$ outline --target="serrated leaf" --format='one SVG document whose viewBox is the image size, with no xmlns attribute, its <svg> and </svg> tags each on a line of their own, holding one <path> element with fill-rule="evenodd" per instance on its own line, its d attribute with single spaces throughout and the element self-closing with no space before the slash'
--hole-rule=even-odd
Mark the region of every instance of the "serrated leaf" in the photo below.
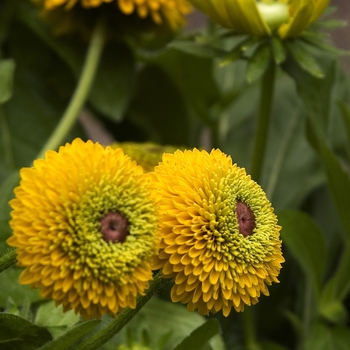
<svg viewBox="0 0 350 350">
<path fill-rule="evenodd" d="M 39 327 L 33 324 L 25 319 L 18 316 L 6 313 L 0 313 L 0 346 L 7 350 L 35 350 L 43 344 L 52 339 L 50 334 L 45 328 Z"/>
<path fill-rule="evenodd" d="M 277 65 L 278 65 L 282 63 L 286 60 L 287 54 L 286 55 L 286 50 L 281 39 L 278 37 L 274 35 L 271 39 L 272 45 L 272 51 L 274 60 Z"/>
<path fill-rule="evenodd" d="M 191 41 L 179 40 L 174 40 L 168 44 L 168 47 L 171 48 L 199 57 L 208 58 L 219 58 L 224 56 L 228 53 L 227 52 L 221 49 L 216 48 L 208 45 L 203 44 L 199 44 L 195 42 Z"/>
<path fill-rule="evenodd" d="M 314 294 L 316 298 L 320 295 L 322 279 L 325 271 L 326 251 L 326 246 L 324 238 L 321 231 L 310 216 L 302 212 L 294 210 L 288 210 L 280 212 L 278 216 L 280 226 L 282 226 L 281 235 L 283 242 L 288 248 L 304 272 L 307 279 L 312 283 Z"/>
<path fill-rule="evenodd" d="M 2 59 L 4 60 L 0 60 L 0 104 L 1 104 L 9 100 L 12 96 L 13 88 L 13 84 L 15 68 L 15 61 L 12 59 Z"/>
<path fill-rule="evenodd" d="M 175 350 L 200 349 L 215 335 L 220 333 L 220 328 L 218 320 L 212 319 L 197 328 L 187 337 L 179 344 L 173 349 Z"/>
<path fill-rule="evenodd" d="M 40 347 L 40 350 L 66 350 L 80 339 L 90 332 L 95 327 L 102 321 L 98 320 L 91 320 L 89 321 L 83 322 L 71 328 L 64 333 L 53 340 Z"/>
<path fill-rule="evenodd" d="M 261 77 L 269 66 L 271 57 L 271 51 L 269 46 L 265 44 L 263 44 L 257 48 L 250 59 L 249 58 L 246 74 L 246 78 L 249 83 L 251 83 L 255 81 Z"/>
<path fill-rule="evenodd" d="M 296 40 L 290 40 L 285 42 L 289 52 L 295 60 L 300 66 L 302 68 L 307 72 L 313 76 L 317 78 L 323 78 L 324 74 L 321 68 L 311 53 L 307 51 L 300 41 Z"/>
</svg>

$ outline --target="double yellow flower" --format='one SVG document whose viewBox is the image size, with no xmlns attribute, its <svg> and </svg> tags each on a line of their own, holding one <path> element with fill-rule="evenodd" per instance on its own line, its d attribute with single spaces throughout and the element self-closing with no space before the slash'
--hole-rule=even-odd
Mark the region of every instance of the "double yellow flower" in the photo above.
<svg viewBox="0 0 350 350">
<path fill-rule="evenodd" d="M 206 14 L 216 22 L 227 28 L 231 29 L 237 33 L 242 34 L 248 34 L 257 37 L 269 36 L 274 31 L 283 39 L 294 37 L 298 36 L 303 31 L 321 15 L 328 5 L 330 0 L 263 0 L 259 1 L 253 0 L 189 0 L 193 5 Z"/>
</svg>

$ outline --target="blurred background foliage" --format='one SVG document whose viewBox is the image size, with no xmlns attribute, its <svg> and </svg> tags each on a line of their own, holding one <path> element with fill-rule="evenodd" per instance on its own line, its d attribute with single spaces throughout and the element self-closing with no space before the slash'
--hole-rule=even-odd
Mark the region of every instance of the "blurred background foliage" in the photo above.
<svg viewBox="0 0 350 350">
<path fill-rule="evenodd" d="M 321 54 L 315 52 L 318 63 L 325 75 L 323 79 L 314 78 L 289 59 L 278 70 L 266 156 L 261 182 L 279 217 L 285 260 L 278 285 L 270 287 L 270 297 L 263 297 L 250 311 L 254 318 L 254 330 L 258 348 L 275 350 L 288 349 L 348 349 L 350 342 L 349 316 L 350 304 L 350 186 L 349 177 L 350 155 L 350 101 L 349 68 L 336 53 Z M 130 40 L 109 41 L 106 45 L 93 87 L 77 124 L 67 137 L 67 141 L 91 138 L 105 144 L 113 142 L 152 142 L 179 147 L 209 149 L 217 146 L 232 157 L 233 161 L 249 172 L 259 95 L 259 81 L 248 83 L 246 77 L 247 61 L 239 60 L 224 66 L 209 52 L 192 51 L 176 43 L 179 38 L 192 39 L 201 34 L 209 40 L 219 29 L 200 17 L 193 17 L 190 23 L 199 18 L 201 25 L 188 26 L 178 37 L 155 45 L 139 45 Z M 6 239 L 12 234 L 8 224 L 11 215 L 8 203 L 19 180 L 18 172 L 21 167 L 30 166 L 57 124 L 74 90 L 88 44 L 77 36 L 56 38 L 37 16 L 37 10 L 26 0 L 0 0 L 0 254 L 7 253 Z M 20 333 L 25 341 L 10 341 L 9 349 L 34 349 L 73 330 L 76 336 L 67 343 L 73 348 L 83 336 L 87 337 L 98 322 L 81 324 L 72 311 L 64 314 L 51 302 L 43 301 L 36 290 L 17 284 L 20 268 L 10 268 L 0 275 L 0 308 L 13 316 L 0 314 L 0 344 L 13 330 L 13 339 Z M 161 290 L 121 332 L 100 348 L 113 350 L 122 343 L 134 350 L 138 343 L 152 349 L 175 349 L 195 329 L 203 324 L 205 319 L 197 314 L 187 312 L 183 305 L 169 303 L 169 286 L 165 285 Z M 247 349 L 245 342 L 246 324 L 245 315 L 232 312 L 228 318 L 216 314 L 208 318 L 219 320 L 221 334 L 197 349 Z M 233 38 L 214 42 L 218 50 L 234 46 Z M 332 18 L 344 15 L 338 10 Z M 334 41 L 339 44 L 339 37 L 334 33 Z M 209 329 L 218 327 L 214 320 Z M 202 336 L 209 330 L 202 328 Z"/>
</svg>

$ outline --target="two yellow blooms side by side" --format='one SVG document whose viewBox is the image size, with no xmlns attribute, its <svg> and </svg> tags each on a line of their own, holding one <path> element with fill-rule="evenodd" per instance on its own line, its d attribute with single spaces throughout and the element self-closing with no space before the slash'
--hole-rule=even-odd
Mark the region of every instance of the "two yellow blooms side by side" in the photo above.
<svg viewBox="0 0 350 350">
<path fill-rule="evenodd" d="M 206 315 L 210 312 L 214 313 L 221 310 L 226 317 L 233 307 L 236 311 L 244 311 L 244 305 L 256 304 L 261 294 L 269 295 L 267 286 L 274 282 L 278 282 L 278 277 L 284 259 L 281 252 L 280 227 L 273 209 L 261 187 L 250 178 L 243 169 L 233 164 L 230 158 L 217 149 L 209 153 L 195 149 L 191 151 L 177 151 L 173 154 L 164 154 L 162 162 L 149 175 L 152 179 L 153 190 L 160 207 L 160 226 L 161 242 L 159 255 L 156 257 L 155 268 L 161 268 L 165 278 L 174 279 L 171 295 L 172 301 L 186 303 L 189 310 L 198 309 L 199 313 Z"/>
<path fill-rule="evenodd" d="M 252 0 L 189 0 L 190 3 L 201 11 L 207 14 L 215 22 L 240 34 L 248 34 L 257 37 L 269 36 L 272 32 L 276 32 L 282 39 L 298 36 L 322 14 L 328 5 L 330 0 Z"/>
<path fill-rule="evenodd" d="M 267 286 L 276 281 L 284 259 L 281 252 L 280 227 L 271 205 L 262 189 L 246 174 L 245 170 L 233 164 L 230 158 L 217 149 L 209 153 L 197 149 L 163 154 L 162 162 L 147 174 L 119 148 L 106 147 L 77 139 L 57 151 L 47 151 L 45 159 L 36 160 L 31 168 L 23 168 L 20 173 L 21 181 L 10 204 L 12 208 L 10 224 L 14 234 L 7 240 L 9 245 L 16 248 L 18 265 L 24 267 L 19 282 L 39 289 L 42 297 L 55 300 L 57 305 L 62 304 L 65 311 L 73 309 L 86 319 L 97 318 L 106 313 L 115 316 L 126 307 L 136 308 L 136 297 L 145 293 L 152 278 L 152 270 L 161 269 L 163 276 L 174 280 L 170 298 L 175 302 L 183 302 L 191 312 L 196 309 L 203 315 L 220 311 L 227 317 L 232 308 L 243 312 L 244 306 L 257 303 L 261 294 L 269 295 Z"/>
</svg>

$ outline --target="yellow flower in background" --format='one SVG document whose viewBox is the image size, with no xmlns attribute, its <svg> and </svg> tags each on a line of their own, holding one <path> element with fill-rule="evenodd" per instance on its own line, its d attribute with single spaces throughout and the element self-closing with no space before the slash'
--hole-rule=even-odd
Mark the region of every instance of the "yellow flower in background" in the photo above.
<svg viewBox="0 0 350 350">
<path fill-rule="evenodd" d="M 248 176 L 244 169 L 232 164 L 232 159 L 217 149 L 210 152 L 195 150 L 177 151 L 173 154 L 163 154 L 163 160 L 153 173 L 148 173 L 152 180 L 154 194 L 159 199 L 161 240 L 160 251 L 155 263 L 155 268 L 162 268 L 163 276 L 175 280 L 170 294 L 173 301 L 185 303 L 190 311 L 197 309 L 203 315 L 221 310 L 226 317 L 233 308 L 242 312 L 245 306 L 257 303 L 261 293 L 269 295 L 267 286 L 274 282 L 278 282 L 278 277 L 284 259 L 281 252 L 280 227 L 273 209 L 261 187 Z"/>
<path fill-rule="evenodd" d="M 209 16 L 214 21 L 227 28 L 231 29 L 237 33 L 242 34 L 248 34 L 257 37 L 262 37 L 271 35 L 275 30 L 282 39 L 298 36 L 302 32 L 322 14 L 328 5 L 330 0 L 263 0 L 259 1 L 253 0 L 189 0 L 190 3 Z"/>
<path fill-rule="evenodd" d="M 137 294 L 143 294 L 152 278 L 151 264 L 158 249 L 159 239 L 157 235 L 158 220 L 156 203 L 150 196 L 150 189 L 142 169 L 119 149 L 105 148 L 99 144 L 76 139 L 70 144 L 60 147 L 58 152 L 48 151 L 44 160 L 36 160 L 32 168 L 23 168 L 20 173 L 21 177 L 20 186 L 15 189 L 15 198 L 10 203 L 12 208 L 10 224 L 14 234 L 7 241 L 10 246 L 17 248 L 17 260 L 19 265 L 25 268 L 20 277 L 20 283 L 30 285 L 34 288 L 40 288 L 41 297 L 54 299 L 57 305 L 62 304 L 65 311 L 73 309 L 86 319 L 97 318 L 106 313 L 114 315 L 126 307 L 135 308 Z"/>
<path fill-rule="evenodd" d="M 135 160 L 138 165 L 142 166 L 143 170 L 146 172 L 154 171 L 154 167 L 162 160 L 162 154 L 165 152 L 173 152 L 178 148 L 170 145 L 165 145 L 165 146 L 150 142 L 141 143 L 129 142 L 115 142 L 110 146 L 114 148 L 119 147 L 123 149 L 124 153 L 128 155 L 131 159 Z"/>
<path fill-rule="evenodd" d="M 150 18 L 155 24 L 159 25 L 168 24 L 172 30 L 176 30 L 185 24 L 185 20 L 184 16 L 189 13 L 191 8 L 187 0 L 32 0 L 44 9 L 43 16 L 49 16 L 51 11 L 59 10 L 63 10 L 68 13 L 70 11 L 82 8 L 86 10 L 101 7 L 107 4 L 113 5 L 110 11 L 116 11 L 128 16 L 134 14 L 143 19 Z"/>
</svg>

